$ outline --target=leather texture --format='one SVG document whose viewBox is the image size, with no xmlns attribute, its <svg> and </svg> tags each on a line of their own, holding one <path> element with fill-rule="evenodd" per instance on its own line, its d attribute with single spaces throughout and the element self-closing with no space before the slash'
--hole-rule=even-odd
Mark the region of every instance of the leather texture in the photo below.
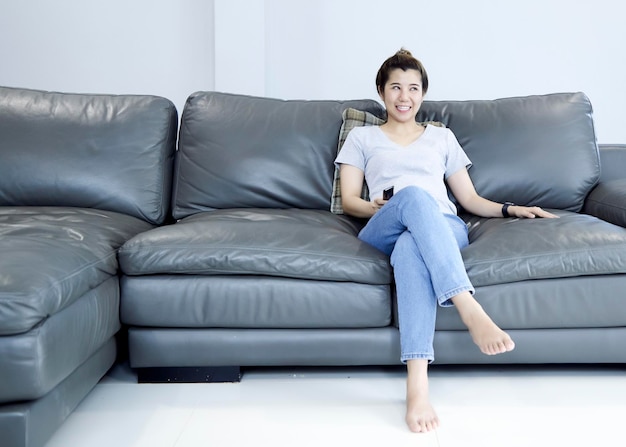
<svg viewBox="0 0 626 447">
<path fill-rule="evenodd" d="M 337 281 L 325 281 L 251 275 L 209 275 L 147 275 L 134 277 L 124 276 L 121 285 L 125 295 L 120 312 L 123 323 L 131 326 L 185 328 L 227 327 L 241 328 L 361 328 L 390 326 L 392 313 L 390 285 L 376 285 Z"/>
<path fill-rule="evenodd" d="M 187 329 L 131 328 L 129 332 L 130 351 L 135 353 L 131 358 L 131 367 L 136 368 L 162 366 L 223 366 L 230 365 L 253 366 L 299 365 L 311 366 L 326 365 L 400 365 L 399 332 L 392 328 L 383 328 L 352 330 L 256 329 Z M 436 331 L 434 342 L 436 364 L 495 364 L 626 363 L 626 351 L 618 341 L 626 339 L 626 327 L 614 328 L 511 330 L 510 334 L 516 341 L 516 349 L 504 355 L 486 356 L 476 347 L 467 331 Z"/>
<path fill-rule="evenodd" d="M 89 209 L 54 207 L 6 207 L 0 207 L 0 276 L 0 335 L 20 334 L 29 331 L 51 316 L 66 308 L 110 277 L 117 277 L 117 249 L 128 239 L 138 233 L 152 228 L 151 224 L 137 218 L 113 212 Z"/>
<path fill-rule="evenodd" d="M 119 259 L 122 270 L 128 275 L 163 274 L 183 274 L 206 275 L 226 274 L 235 275 L 264 275 L 312 280 L 345 281 L 368 284 L 390 285 L 392 277 L 388 257 L 355 237 L 359 227 L 349 218 L 332 214 L 328 210 L 268 209 L 252 209 L 229 209 L 197 214 L 181 220 L 173 225 L 158 228 L 138 235 L 124 244 L 119 253 Z"/>
<path fill-rule="evenodd" d="M 626 313 L 621 311 L 626 287 L 626 275 L 622 274 L 608 275 L 580 276 L 556 279 L 541 279 L 478 287 L 474 296 L 496 323 L 507 330 L 519 330 L 597 328 L 626 327 Z M 467 331 L 455 308 L 438 308 L 436 330 L 443 331 Z"/>
<path fill-rule="evenodd" d="M 452 130 L 473 163 L 469 172 L 478 193 L 487 198 L 501 203 L 510 201 L 518 204 L 573 211 L 580 211 L 587 195 L 600 179 L 600 163 L 592 114 L 592 107 L 587 97 L 582 93 L 559 93 L 553 94 L 491 100 L 451 101 L 424 101 L 417 117 L 418 121 L 440 121 Z"/>
<path fill-rule="evenodd" d="M 626 229 L 587 215 L 564 211 L 551 210 L 561 218 L 555 219 L 494 219 L 473 217 L 469 219 L 469 231 L 470 245 L 461 251 L 468 274 L 475 287 L 540 279 L 553 279 L 588 275 L 621 274 L 626 273 L 626 264 L 623 259 L 626 248 Z"/>
<path fill-rule="evenodd" d="M 42 397 L 34 401 L 26 401 L 11 403 L 0 406 L 0 433 L 2 433 L 2 447 L 41 447 L 45 445 L 53 434 L 92 389 L 106 373 L 114 363 L 116 358 L 116 341 L 112 338 L 85 361 L 54 389 Z"/>
<path fill-rule="evenodd" d="M 117 249 L 129 238 L 167 220 L 170 213 L 172 171 L 178 124 L 176 109 L 170 100 L 154 96 L 82 95 L 0 87 L 0 280 L 0 421 L 1 445 L 9 447 L 40 447 L 113 364 L 117 352 L 115 334 L 120 331 Z"/>
<path fill-rule="evenodd" d="M 60 206 L 93 208 L 114 211 L 134 216 L 153 223 L 163 223 L 169 214 L 172 168 L 178 124 L 176 108 L 171 101 L 161 97 L 124 95 L 82 95 L 0 87 L 0 152 L 2 159 L 0 166 L 0 206 Z"/>
<path fill-rule="evenodd" d="M 330 209 L 334 168 L 342 111 L 350 106 L 377 114 L 383 113 L 380 104 L 372 100 L 338 101 L 318 101 L 282 100 L 212 92 L 197 92 L 188 98 L 182 116 L 174 184 L 174 217 L 179 219 L 201 211 L 224 208 L 279 208 Z"/>
<path fill-rule="evenodd" d="M 626 227 L 626 179 L 619 179 L 600 183 L 589 195 L 585 203 L 583 211 L 588 214 L 595 216 L 605 221 L 624 227 Z"/>
<path fill-rule="evenodd" d="M 626 166 L 626 144 L 599 144 L 599 151 L 601 163 L 601 182 L 607 182 L 613 180 L 618 180 L 623 179 L 625 175 L 624 170 L 624 166 Z"/>
<path fill-rule="evenodd" d="M 227 94 L 201 92 L 191 96 L 183 115 L 175 184 L 174 213 L 179 222 L 140 234 L 123 245 L 119 256 L 122 269 L 122 320 L 129 325 L 130 364 L 135 367 L 205 366 L 399 364 L 399 343 L 393 286 L 388 258 L 359 244 L 355 237 L 363 222 L 329 214 L 328 197 L 342 107 L 371 108 L 380 117 L 380 106 L 371 103 L 282 101 Z M 561 216 L 552 220 L 488 219 L 467 216 L 471 244 L 461 252 L 480 303 L 500 325 L 516 338 L 515 352 L 493 358 L 480 354 L 454 309 L 439 309 L 435 339 L 436 363 L 561 363 L 625 361 L 626 355 L 612 337 L 626 336 L 626 314 L 618 311 L 626 284 L 625 264 L 626 229 L 579 212 L 587 196 L 600 197 L 600 161 L 589 100 L 580 92 L 482 101 L 424 101 L 418 121 L 441 121 L 452 129 L 475 165 L 469 170 L 479 192 L 492 200 L 544 206 Z M 586 350 L 571 350 L 572 345 L 591 348 L 602 344 L 589 357 Z M 626 153 L 613 147 L 612 157 Z M 386 307 L 380 300 L 389 293 Z"/>
<path fill-rule="evenodd" d="M 131 358 L 131 367 L 136 368 L 158 366 L 226 366 L 231 365 L 250 366 L 297 365 L 365 365 L 398 364 L 400 354 L 399 337 L 397 329 L 390 327 L 385 328 L 347 329 L 227 329 L 220 328 L 208 329 L 192 329 L 176 328 L 167 330 L 160 328 L 129 328 L 129 349 L 135 353 Z"/>
<path fill-rule="evenodd" d="M 118 278 L 114 276 L 87 293 L 68 307 L 52 315 L 32 330 L 18 335 L 0 337 L 0 376 L 3 380 L 0 384 L 0 403 L 31 400 L 42 397 L 59 384 L 116 334 L 121 328 L 119 317 L 119 291 Z"/>
</svg>

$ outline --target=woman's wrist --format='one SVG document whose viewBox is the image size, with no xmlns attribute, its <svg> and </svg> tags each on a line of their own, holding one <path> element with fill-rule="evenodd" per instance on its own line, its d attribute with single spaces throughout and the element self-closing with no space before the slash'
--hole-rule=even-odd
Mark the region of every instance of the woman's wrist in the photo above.
<svg viewBox="0 0 626 447">
<path fill-rule="evenodd" d="M 505 218 L 512 217 L 509 211 L 509 208 L 516 205 L 512 202 L 504 202 L 501 209 L 502 216 Z"/>
</svg>

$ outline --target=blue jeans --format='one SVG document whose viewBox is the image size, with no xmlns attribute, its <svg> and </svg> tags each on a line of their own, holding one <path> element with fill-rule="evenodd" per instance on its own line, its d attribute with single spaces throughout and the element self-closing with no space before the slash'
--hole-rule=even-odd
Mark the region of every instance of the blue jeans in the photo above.
<svg viewBox="0 0 626 447">
<path fill-rule="evenodd" d="M 359 239 L 373 246 L 391 257 L 396 287 L 402 363 L 412 359 L 434 360 L 433 344 L 437 306 L 452 306 L 451 298 L 464 291 L 475 292 L 467 274 L 459 250 L 469 244 L 466 224 L 457 215 L 443 214 L 430 194 L 418 187 L 408 187 L 400 190 L 373 216 L 359 234 Z"/>
</svg>

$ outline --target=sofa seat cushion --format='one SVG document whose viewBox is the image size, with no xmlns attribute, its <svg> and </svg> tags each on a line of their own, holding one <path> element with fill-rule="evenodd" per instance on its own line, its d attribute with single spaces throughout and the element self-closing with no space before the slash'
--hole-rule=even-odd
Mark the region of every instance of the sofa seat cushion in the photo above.
<svg viewBox="0 0 626 447">
<path fill-rule="evenodd" d="M 121 314 L 122 322 L 130 326 L 180 328 L 357 328 L 386 327 L 391 323 L 392 303 L 390 285 L 357 284 L 348 282 L 308 280 L 270 276 L 238 275 L 149 275 L 145 276 L 123 276 L 121 282 L 122 296 Z"/>
<path fill-rule="evenodd" d="M 624 304 L 626 285 L 626 273 L 625 274 L 603 275 L 540 279 L 493 285 L 476 288 L 476 298 L 494 321 L 504 330 L 552 330 L 557 329 L 570 330 L 619 327 L 626 328 L 626 308 Z M 467 330 L 455 308 L 440 308 L 437 314 L 437 330 Z"/>
<path fill-rule="evenodd" d="M 355 237 L 360 227 L 347 217 L 335 215 L 325 210 L 271 209 L 225 209 L 192 215 L 170 226 L 160 227 L 137 236 L 125 243 L 119 254 L 120 266 L 126 275 L 172 274 L 213 275 L 263 275 L 327 281 L 344 281 L 367 284 L 390 284 L 392 277 L 388 257 Z"/>
<path fill-rule="evenodd" d="M 43 321 L 28 332 L 0 337 L 0 376 L 2 380 L 0 384 L 0 403 L 40 398 L 52 390 L 88 359 L 119 331 L 121 327 L 119 315 L 119 282 L 117 276 L 112 276 L 101 284 L 87 292 L 71 304 Z"/>
<path fill-rule="evenodd" d="M 116 251 L 122 243 L 139 232 L 151 229 L 152 225 L 137 218 L 113 212 L 76 208 L 48 207 L 0 207 L 0 308 L 0 335 L 18 334 L 28 331 L 50 316 L 65 308 L 89 291 L 117 273 Z"/>
<path fill-rule="evenodd" d="M 565 211 L 550 210 L 561 217 L 557 219 L 498 219 L 470 218 L 470 245 L 462 251 L 466 269 L 472 282 L 476 287 L 530 280 L 597 275 L 620 274 L 626 273 L 626 229 L 601 220 L 592 216 Z"/>
</svg>

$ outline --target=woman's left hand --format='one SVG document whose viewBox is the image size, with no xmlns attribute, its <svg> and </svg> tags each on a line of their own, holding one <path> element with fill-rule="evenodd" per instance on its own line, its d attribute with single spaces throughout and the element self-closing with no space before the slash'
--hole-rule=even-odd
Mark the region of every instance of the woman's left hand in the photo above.
<svg viewBox="0 0 626 447">
<path fill-rule="evenodd" d="M 542 209 L 542 208 L 536 206 L 530 207 L 514 205 L 508 207 L 508 211 L 509 215 L 513 217 L 524 218 L 533 218 L 537 217 L 546 218 L 558 218 L 558 216 Z"/>
</svg>

